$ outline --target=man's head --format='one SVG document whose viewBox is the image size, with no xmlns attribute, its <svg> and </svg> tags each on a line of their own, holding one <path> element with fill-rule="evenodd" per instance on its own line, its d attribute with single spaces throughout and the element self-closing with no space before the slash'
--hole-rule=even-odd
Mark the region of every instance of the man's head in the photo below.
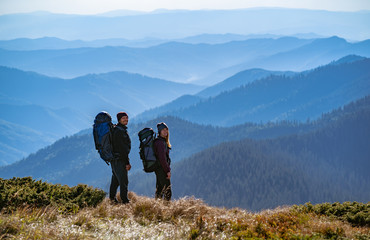
<svg viewBox="0 0 370 240">
<path fill-rule="evenodd" d="M 123 112 L 119 112 L 118 114 L 117 112 L 117 119 L 118 123 L 121 123 L 123 125 L 127 125 L 128 123 L 128 117 L 127 113 Z"/>
</svg>

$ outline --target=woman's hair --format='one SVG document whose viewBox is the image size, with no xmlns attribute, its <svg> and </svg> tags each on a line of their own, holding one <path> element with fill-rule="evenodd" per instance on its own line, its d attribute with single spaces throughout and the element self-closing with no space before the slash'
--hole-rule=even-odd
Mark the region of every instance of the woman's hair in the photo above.
<svg viewBox="0 0 370 240">
<path fill-rule="evenodd" d="M 171 148 L 172 147 L 169 140 L 169 132 L 168 130 L 168 134 L 165 139 L 166 139 L 166 141 L 168 148 Z"/>
</svg>

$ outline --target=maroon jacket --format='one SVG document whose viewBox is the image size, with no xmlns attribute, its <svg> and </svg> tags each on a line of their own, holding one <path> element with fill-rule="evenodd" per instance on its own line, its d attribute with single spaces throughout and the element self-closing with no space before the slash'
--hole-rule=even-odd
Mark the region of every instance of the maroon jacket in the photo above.
<svg viewBox="0 0 370 240">
<path fill-rule="evenodd" d="M 171 171 L 170 164 L 169 151 L 169 147 L 168 149 L 166 141 L 164 138 L 160 137 L 158 137 L 154 142 L 154 149 L 156 156 L 160 163 L 165 173 L 167 173 Z"/>
</svg>

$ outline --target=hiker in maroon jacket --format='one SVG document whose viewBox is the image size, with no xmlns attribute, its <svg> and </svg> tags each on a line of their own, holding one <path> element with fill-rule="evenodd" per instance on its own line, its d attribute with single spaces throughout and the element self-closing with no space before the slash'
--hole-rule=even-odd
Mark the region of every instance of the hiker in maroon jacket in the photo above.
<svg viewBox="0 0 370 240">
<path fill-rule="evenodd" d="M 170 165 L 171 161 L 169 155 L 169 150 L 171 149 L 171 145 L 169 141 L 169 133 L 167 125 L 162 122 L 157 124 L 158 136 L 154 142 L 154 149 L 157 159 L 160 163 L 158 168 L 155 170 L 156 178 L 156 188 L 155 197 L 157 198 L 164 199 L 170 201 L 172 195 L 170 177 L 171 179 L 171 170 Z"/>
</svg>

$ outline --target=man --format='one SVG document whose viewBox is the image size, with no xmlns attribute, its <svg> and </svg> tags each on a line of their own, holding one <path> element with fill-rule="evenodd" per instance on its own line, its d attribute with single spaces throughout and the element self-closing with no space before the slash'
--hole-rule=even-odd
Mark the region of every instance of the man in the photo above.
<svg viewBox="0 0 370 240">
<path fill-rule="evenodd" d="M 116 159 L 111 162 L 112 172 L 112 176 L 109 195 L 110 200 L 118 203 L 116 196 L 118 185 L 120 188 L 120 197 L 124 205 L 130 202 L 127 195 L 128 191 L 128 172 L 131 168 L 129 160 L 129 155 L 131 148 L 131 141 L 128 132 L 127 133 L 128 115 L 124 112 L 119 112 L 117 115 L 117 119 L 118 123 L 114 129 L 112 138 L 113 144 L 113 151 L 116 157 Z"/>
<path fill-rule="evenodd" d="M 157 124 L 158 134 L 159 136 L 155 139 L 154 144 L 154 151 L 159 162 L 159 167 L 155 170 L 156 178 L 156 190 L 155 194 L 156 198 L 164 199 L 170 201 L 172 196 L 171 183 L 170 178 L 171 180 L 171 170 L 170 165 L 171 161 L 169 155 L 169 150 L 171 149 L 171 145 L 169 139 L 169 131 L 168 126 L 162 122 Z"/>
</svg>

